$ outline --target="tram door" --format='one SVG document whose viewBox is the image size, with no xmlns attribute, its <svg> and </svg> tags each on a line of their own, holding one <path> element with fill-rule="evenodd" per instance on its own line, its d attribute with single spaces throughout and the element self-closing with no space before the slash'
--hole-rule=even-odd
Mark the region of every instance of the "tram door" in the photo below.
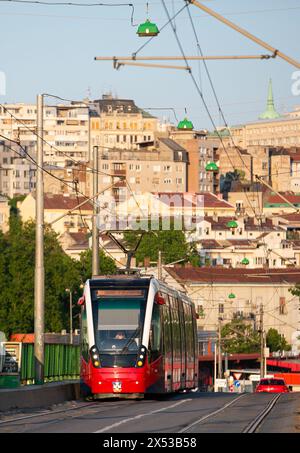
<svg viewBox="0 0 300 453">
<path fill-rule="evenodd" d="M 182 300 L 178 299 L 177 300 L 179 314 L 180 336 L 181 366 L 180 383 L 180 387 L 185 389 L 186 385 L 186 343 L 185 324 L 185 320 Z"/>
<path fill-rule="evenodd" d="M 163 347 L 164 361 L 165 383 L 165 392 L 171 392 L 172 390 L 173 356 L 172 337 L 171 314 L 169 298 L 167 294 L 162 295 L 165 299 L 166 303 L 163 307 L 162 317 L 163 316 L 162 322 L 163 328 Z"/>
</svg>

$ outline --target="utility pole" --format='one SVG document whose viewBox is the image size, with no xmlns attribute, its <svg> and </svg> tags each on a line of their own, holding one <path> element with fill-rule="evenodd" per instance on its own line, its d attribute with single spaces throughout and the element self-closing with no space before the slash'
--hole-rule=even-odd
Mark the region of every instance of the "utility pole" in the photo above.
<svg viewBox="0 0 300 453">
<path fill-rule="evenodd" d="M 37 157 L 36 180 L 36 233 L 35 256 L 35 285 L 34 308 L 34 333 L 35 377 L 35 384 L 44 384 L 44 292 L 44 207 L 43 169 L 43 95 L 37 95 Z"/>
<path fill-rule="evenodd" d="M 221 319 L 219 316 L 218 323 L 218 378 L 221 379 L 222 379 L 222 361 L 221 344 Z"/>
<path fill-rule="evenodd" d="M 260 326 L 259 330 L 260 334 L 260 377 L 261 379 L 264 377 L 265 371 L 265 356 L 264 352 L 265 348 L 264 327 L 263 316 L 263 304 L 261 304 L 260 307 Z"/>
<path fill-rule="evenodd" d="M 99 275 L 99 231 L 97 225 L 97 220 L 99 212 L 98 200 L 94 198 L 93 210 L 92 233 L 92 277 Z M 98 146 L 94 146 L 93 149 L 93 197 L 98 193 Z"/>
<path fill-rule="evenodd" d="M 161 280 L 162 278 L 162 253 L 159 249 L 158 254 L 158 280 Z"/>
<path fill-rule="evenodd" d="M 72 289 L 70 288 L 66 288 L 65 292 L 69 293 L 69 307 L 70 325 L 70 344 L 73 344 L 73 316 L 72 309 L 73 305 L 72 294 Z"/>
</svg>

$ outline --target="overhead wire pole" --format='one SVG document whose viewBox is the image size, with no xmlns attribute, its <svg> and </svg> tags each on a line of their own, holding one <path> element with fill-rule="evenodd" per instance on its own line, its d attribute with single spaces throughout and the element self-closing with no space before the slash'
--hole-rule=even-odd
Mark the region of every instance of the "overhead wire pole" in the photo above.
<svg viewBox="0 0 300 453">
<path fill-rule="evenodd" d="M 45 293 L 44 284 L 44 199 L 43 176 L 43 95 L 37 95 L 37 131 L 38 135 L 37 142 L 37 157 L 36 180 L 36 237 L 35 260 L 35 280 L 34 313 L 34 345 L 35 367 L 35 384 L 44 384 L 44 297 Z"/>
<path fill-rule="evenodd" d="M 99 211 L 99 205 L 98 200 L 94 200 L 93 209 L 92 233 L 92 277 L 99 275 L 99 232 L 97 223 Z M 93 176 L 93 196 L 96 196 L 98 189 L 98 146 L 93 146 L 93 167 L 94 171 Z"/>
<path fill-rule="evenodd" d="M 211 16 L 215 18 L 244 36 L 253 41 L 264 48 L 272 52 L 274 57 L 278 56 L 283 59 L 290 64 L 300 69 L 300 63 L 285 54 L 262 40 L 258 38 L 246 30 L 238 26 L 221 15 L 212 10 L 206 6 L 202 4 L 196 0 L 187 0 L 185 1 L 194 5 Z"/>
<path fill-rule="evenodd" d="M 265 372 L 265 356 L 264 352 L 265 346 L 264 329 L 264 325 L 263 316 L 264 315 L 263 308 L 263 304 L 261 304 L 260 307 L 260 376 L 261 380 L 264 376 Z"/>
</svg>

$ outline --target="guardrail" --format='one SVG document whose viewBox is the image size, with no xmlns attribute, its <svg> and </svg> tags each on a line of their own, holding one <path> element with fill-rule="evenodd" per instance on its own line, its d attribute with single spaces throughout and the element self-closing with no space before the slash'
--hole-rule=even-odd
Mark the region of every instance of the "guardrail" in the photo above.
<svg viewBox="0 0 300 453">
<path fill-rule="evenodd" d="M 80 346 L 75 345 L 57 344 L 45 344 L 45 351 L 44 382 L 52 382 L 66 380 L 79 379 L 80 371 Z M 20 376 L 21 384 L 26 385 L 34 384 L 35 369 L 34 352 L 34 345 L 30 343 L 23 343 L 22 347 L 21 370 Z"/>
</svg>

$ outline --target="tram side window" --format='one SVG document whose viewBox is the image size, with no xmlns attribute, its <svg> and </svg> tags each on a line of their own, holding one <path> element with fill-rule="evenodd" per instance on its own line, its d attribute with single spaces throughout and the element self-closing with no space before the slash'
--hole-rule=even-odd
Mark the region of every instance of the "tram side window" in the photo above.
<svg viewBox="0 0 300 453">
<path fill-rule="evenodd" d="M 82 310 L 81 319 L 81 352 L 83 357 L 87 362 L 89 358 L 89 352 L 88 333 L 87 318 L 86 307 L 84 306 Z"/>
<path fill-rule="evenodd" d="M 176 299 L 171 296 L 171 303 L 172 311 L 171 309 L 172 319 L 172 324 L 173 340 L 174 356 L 174 360 L 177 361 L 181 360 L 181 346 L 179 322 L 178 309 L 178 307 Z"/>
<path fill-rule="evenodd" d="M 164 351 L 163 351 L 168 359 L 171 360 L 172 352 L 172 339 L 171 322 L 171 318 L 169 306 L 169 302 L 168 295 L 164 295 L 164 296 L 166 300 L 166 304 L 163 308 L 163 331 L 164 347 Z"/>
<path fill-rule="evenodd" d="M 192 316 L 191 308 L 188 304 L 184 304 L 185 315 L 186 323 L 186 332 L 187 354 L 190 361 L 192 361 L 194 357 L 194 340 L 193 335 L 195 334 L 193 333 Z"/>
<path fill-rule="evenodd" d="M 154 304 L 153 308 L 151 325 L 150 336 L 151 357 L 151 361 L 152 361 L 159 357 L 159 356 L 161 352 L 161 336 L 162 332 L 161 325 L 160 312 L 160 308 L 158 305 Z"/>
</svg>

